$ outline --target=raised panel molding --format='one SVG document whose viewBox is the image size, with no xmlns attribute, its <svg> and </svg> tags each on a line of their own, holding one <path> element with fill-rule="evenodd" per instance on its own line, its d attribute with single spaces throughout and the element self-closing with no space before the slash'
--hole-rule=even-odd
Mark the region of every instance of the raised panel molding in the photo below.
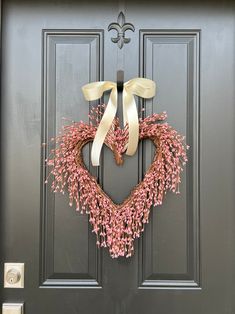
<svg viewBox="0 0 235 314">
<path fill-rule="evenodd" d="M 50 191 L 50 185 L 45 185 L 44 182 L 48 175 L 48 170 L 44 162 L 54 145 L 50 138 L 55 137 L 61 126 L 61 120 L 62 116 L 77 120 L 86 121 L 89 111 L 89 107 L 82 96 L 81 86 L 89 82 L 103 79 L 103 30 L 43 30 L 42 35 L 42 62 L 43 66 L 42 73 L 42 142 L 46 145 L 42 147 L 41 170 L 41 226 L 40 283 L 42 287 L 58 286 L 69 287 L 101 287 L 101 252 L 97 249 L 95 235 L 91 233 L 88 216 L 76 213 L 74 208 L 68 207 L 68 197 L 56 195 Z M 85 162 L 90 166 L 89 153 L 89 146 L 85 150 Z M 96 170 L 90 169 L 93 174 Z"/>
<path fill-rule="evenodd" d="M 200 254 L 199 237 L 200 233 L 199 216 L 199 74 L 200 30 L 140 30 L 140 55 L 139 68 L 140 76 L 152 79 L 157 82 L 157 99 L 143 101 L 146 115 L 164 110 L 164 103 L 158 105 L 159 101 L 164 100 L 168 112 L 172 112 L 171 117 L 169 113 L 170 124 L 182 133 L 186 134 L 186 140 L 190 148 L 188 152 L 188 162 L 184 176 L 182 196 L 176 208 L 172 208 L 173 201 L 168 199 L 174 196 L 167 196 L 167 204 L 164 208 L 160 207 L 152 208 L 150 221 L 139 243 L 139 261 L 138 276 L 139 288 L 172 289 L 200 289 Z M 152 159 L 153 151 L 150 143 L 143 143 L 140 155 L 140 181 Z M 173 231 L 167 229 L 163 231 L 158 223 L 159 218 L 167 226 L 178 228 Z M 168 250 L 167 244 L 170 238 L 173 242 Z M 174 234 L 175 230 L 180 230 L 180 235 Z M 171 231 L 172 235 L 162 235 Z M 179 217 L 175 216 L 178 209 Z"/>
</svg>

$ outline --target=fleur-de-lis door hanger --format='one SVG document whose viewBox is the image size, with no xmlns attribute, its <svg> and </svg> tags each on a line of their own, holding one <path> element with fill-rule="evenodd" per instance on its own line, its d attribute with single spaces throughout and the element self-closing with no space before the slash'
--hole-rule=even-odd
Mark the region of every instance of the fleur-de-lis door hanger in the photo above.
<svg viewBox="0 0 235 314">
<path fill-rule="evenodd" d="M 117 37 L 112 37 L 111 39 L 113 43 L 117 43 L 118 46 L 121 50 L 124 45 L 124 44 L 129 43 L 131 39 L 125 37 L 125 32 L 128 30 L 135 31 L 134 25 L 130 23 L 126 23 L 124 14 L 122 13 L 124 12 L 120 12 L 117 19 L 117 22 L 110 23 L 108 27 L 108 31 L 112 30 L 116 30 L 117 32 Z"/>
</svg>

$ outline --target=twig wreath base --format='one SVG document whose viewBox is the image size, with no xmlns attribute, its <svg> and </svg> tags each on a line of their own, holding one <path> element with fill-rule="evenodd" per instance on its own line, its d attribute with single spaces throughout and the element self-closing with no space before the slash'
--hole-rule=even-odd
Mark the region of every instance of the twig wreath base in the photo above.
<svg viewBox="0 0 235 314">
<path fill-rule="evenodd" d="M 100 105 L 91 111 L 89 124 L 82 122 L 74 122 L 70 125 L 64 126 L 61 134 L 53 140 L 56 142 L 56 148 L 52 150 L 50 155 L 46 162 L 52 169 L 45 183 L 48 182 L 50 175 L 52 175 L 51 187 L 54 192 L 60 192 L 64 194 L 65 190 L 68 190 L 70 207 L 75 202 L 77 211 L 89 214 L 89 220 L 92 226 L 93 231 L 97 237 L 97 245 L 103 247 L 108 247 L 111 256 L 115 258 L 122 256 L 128 257 L 132 255 L 134 250 L 134 239 L 139 238 L 144 229 L 145 224 L 149 222 L 149 215 L 151 207 L 162 204 L 164 195 L 168 190 L 179 193 L 180 174 L 187 159 L 186 150 L 188 148 L 184 142 L 184 137 L 180 135 L 170 126 L 164 121 L 167 117 L 166 113 L 155 114 L 139 120 L 139 140 L 150 139 L 155 146 L 155 154 L 152 163 L 148 169 L 142 181 L 136 185 L 128 197 L 124 200 L 122 204 L 115 204 L 97 182 L 95 177 L 90 174 L 83 161 L 82 152 L 83 147 L 89 142 L 93 141 L 99 123 L 99 119 L 105 109 L 105 105 Z M 105 145 L 112 150 L 117 164 L 120 165 L 124 162 L 122 156 L 124 154 L 126 145 L 128 140 L 128 128 L 122 129 L 120 127 L 118 118 L 115 118 L 111 128 L 105 139 Z"/>
</svg>

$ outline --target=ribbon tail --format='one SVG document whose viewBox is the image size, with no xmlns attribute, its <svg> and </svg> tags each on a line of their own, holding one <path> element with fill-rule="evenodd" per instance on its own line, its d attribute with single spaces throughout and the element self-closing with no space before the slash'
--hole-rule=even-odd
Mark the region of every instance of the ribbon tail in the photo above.
<svg viewBox="0 0 235 314">
<path fill-rule="evenodd" d="M 137 149 L 139 140 L 139 125 L 138 112 L 136 106 L 135 99 L 133 94 L 127 93 L 124 89 L 123 94 L 123 109 L 125 124 L 127 121 L 129 130 L 129 135 L 126 154 L 130 156 L 134 155 Z"/>
<path fill-rule="evenodd" d="M 117 92 L 116 88 L 113 88 L 111 92 L 109 100 L 106 109 L 98 127 L 96 133 L 92 146 L 91 153 L 91 157 L 92 165 L 95 166 L 99 166 L 100 162 L 100 156 L 102 147 L 105 140 L 105 138 L 112 124 L 112 122 L 116 114 L 117 108 Z"/>
</svg>

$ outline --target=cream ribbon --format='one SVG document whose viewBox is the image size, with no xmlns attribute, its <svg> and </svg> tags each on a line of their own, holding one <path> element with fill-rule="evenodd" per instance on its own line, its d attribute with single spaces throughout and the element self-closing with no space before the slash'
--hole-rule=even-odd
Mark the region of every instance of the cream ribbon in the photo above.
<svg viewBox="0 0 235 314">
<path fill-rule="evenodd" d="M 128 122 L 129 135 L 126 154 L 131 156 L 134 155 L 138 146 L 139 136 L 139 124 L 138 113 L 135 101 L 134 94 L 143 98 L 152 98 L 155 94 L 155 82 L 145 78 L 134 78 L 124 83 L 123 90 L 123 117 L 124 127 Z M 86 100 L 91 101 L 101 98 L 105 91 L 111 90 L 110 97 L 105 111 L 96 132 L 91 151 L 91 159 L 93 166 L 98 166 L 102 147 L 106 136 L 111 126 L 117 111 L 117 83 L 110 81 L 99 81 L 84 85 L 82 88 L 83 93 Z"/>
</svg>

